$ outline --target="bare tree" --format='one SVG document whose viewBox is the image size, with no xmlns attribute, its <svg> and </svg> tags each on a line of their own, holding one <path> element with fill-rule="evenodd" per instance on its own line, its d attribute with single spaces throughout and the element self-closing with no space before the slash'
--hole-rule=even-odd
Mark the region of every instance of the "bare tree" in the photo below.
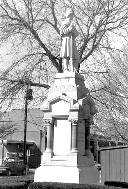
<svg viewBox="0 0 128 189">
<path fill-rule="evenodd" d="M 16 130 L 15 125 L 7 123 L 4 123 L 4 120 L 2 124 L 0 127 L 0 137 L 3 141 L 4 138 L 5 140 L 7 136 L 14 133 L 17 129 Z"/>
<path fill-rule="evenodd" d="M 14 124 L 10 124 L 9 122 L 7 123 L 8 122 L 4 123 L 4 121 L 1 121 L 2 125 L 1 123 L 0 130 L 0 138 L 2 142 L 2 163 L 4 160 L 4 141 L 8 135 L 10 135 L 14 133 L 17 129 L 16 129 Z"/>
<path fill-rule="evenodd" d="M 70 6 L 74 10 L 77 27 L 79 28 L 79 33 L 80 33 L 78 42 L 79 44 L 79 51 L 81 59 L 80 62 L 81 63 L 89 57 L 96 50 L 105 46 L 106 42 L 105 38 L 109 37 L 110 33 L 120 29 L 126 28 L 127 22 L 127 7 L 128 5 L 126 1 L 102 0 L 85 1 L 81 0 L 78 2 L 74 3 L 71 1 L 66 1 L 48 0 L 44 1 L 36 0 L 37 1 L 29 0 L 22 0 L 18 2 L 14 0 L 9 1 L 7 0 L 2 0 L 2 3 L 0 5 L 1 13 L 0 18 L 0 24 L 1 34 L 0 39 L 4 42 L 8 40 L 12 40 L 14 45 L 23 45 L 25 50 L 28 52 L 21 54 L 21 49 L 19 49 L 20 59 L 17 58 L 14 62 L 13 66 L 6 71 L 8 71 L 16 65 L 22 63 L 27 62 L 31 63 L 31 70 L 29 66 L 29 71 L 31 72 L 35 69 L 36 65 L 42 61 L 43 57 L 47 57 L 51 62 L 52 65 L 56 68 L 58 72 L 62 72 L 61 58 L 59 56 L 59 50 L 60 40 L 59 31 L 61 19 L 60 17 L 60 13 L 65 10 L 66 7 Z M 25 47 L 27 46 L 27 50 Z M 36 62 L 32 62 L 36 60 Z M 17 39 L 16 41 L 13 40 Z"/>
<path fill-rule="evenodd" d="M 99 114 L 96 115 L 96 129 L 100 128 L 99 129 L 99 131 L 110 137 L 111 136 L 114 138 L 118 139 L 122 138 L 126 142 L 128 142 L 127 130 L 128 120 L 128 92 L 127 88 L 128 84 L 128 73 L 127 75 L 128 65 L 127 63 L 128 59 L 127 53 L 128 51 L 127 46 L 125 46 L 124 49 L 122 47 L 122 52 L 120 51 L 114 51 L 109 53 L 109 57 L 108 62 L 109 68 L 107 71 L 107 73 L 103 74 L 100 81 L 99 80 L 100 85 L 99 85 L 91 91 L 92 97 L 96 100 L 98 109 L 99 109 Z M 98 77 L 95 79 L 100 79 L 100 76 Z M 103 76 L 104 74 L 104 79 L 103 81 Z"/>
<path fill-rule="evenodd" d="M 38 82 L 52 82 L 54 77 L 55 72 L 62 72 L 62 61 L 59 54 L 61 43 L 61 39 L 59 34 L 59 30 L 64 14 L 66 8 L 69 7 L 73 9 L 75 17 L 76 26 L 79 32 L 79 35 L 77 41 L 78 50 L 80 55 L 79 72 L 85 75 L 85 79 L 90 83 L 89 87 L 92 95 L 95 100 L 104 106 L 112 110 L 112 106 L 116 108 L 119 112 L 119 107 L 123 100 L 122 94 L 124 94 L 121 88 L 116 84 L 121 82 L 114 71 L 113 67 L 108 62 L 109 53 L 114 51 L 111 45 L 112 36 L 127 35 L 128 15 L 128 2 L 121 0 L 80 0 L 78 1 L 66 0 L 1 0 L 0 7 L 0 37 L 1 45 L 9 46 L 10 50 L 9 57 L 13 57 L 10 59 L 11 65 L 1 74 L 0 83 L 2 88 L 1 93 L 2 97 L 1 104 L 7 99 L 10 98 L 10 104 L 15 96 L 16 98 L 19 91 L 24 94 L 24 84 L 20 83 L 15 83 L 6 78 L 26 80 L 26 76 Z M 43 94 L 36 96 L 36 99 L 42 99 L 40 98 L 46 94 L 43 90 Z M 112 63 L 112 57 L 110 59 Z"/>
</svg>

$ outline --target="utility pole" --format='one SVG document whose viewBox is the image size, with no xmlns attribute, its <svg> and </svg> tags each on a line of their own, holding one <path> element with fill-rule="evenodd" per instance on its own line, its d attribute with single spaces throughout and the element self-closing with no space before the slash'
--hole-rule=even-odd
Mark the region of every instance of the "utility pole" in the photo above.
<svg viewBox="0 0 128 189">
<path fill-rule="evenodd" d="M 24 164 L 27 165 L 27 154 L 26 141 L 27 127 L 27 111 L 28 107 L 27 109 L 28 105 L 28 96 L 27 98 L 28 90 L 28 84 L 27 87 L 25 97 L 25 108 L 24 121 L 24 142 L 23 155 Z"/>
<path fill-rule="evenodd" d="M 39 85 L 36 83 L 34 83 L 30 81 L 26 82 L 23 83 L 28 87 L 26 87 L 25 100 L 25 105 L 24 120 L 24 139 L 23 152 L 23 156 L 24 164 L 27 165 L 27 148 L 26 146 L 27 142 L 26 144 L 27 134 L 27 121 L 28 105 L 28 100 L 32 100 L 33 99 L 31 86 L 37 86 L 47 88 L 47 89 L 51 87 L 50 86 L 46 84 L 39 84 Z M 21 81 L 20 82 L 21 84 Z"/>
</svg>

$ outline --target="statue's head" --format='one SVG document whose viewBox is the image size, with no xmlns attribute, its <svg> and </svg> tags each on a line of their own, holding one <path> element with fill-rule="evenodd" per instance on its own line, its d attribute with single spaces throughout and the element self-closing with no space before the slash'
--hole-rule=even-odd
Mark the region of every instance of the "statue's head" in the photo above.
<svg viewBox="0 0 128 189">
<path fill-rule="evenodd" d="M 72 19 L 74 14 L 72 9 L 70 8 L 69 7 L 66 11 L 65 17 L 68 18 Z"/>
</svg>

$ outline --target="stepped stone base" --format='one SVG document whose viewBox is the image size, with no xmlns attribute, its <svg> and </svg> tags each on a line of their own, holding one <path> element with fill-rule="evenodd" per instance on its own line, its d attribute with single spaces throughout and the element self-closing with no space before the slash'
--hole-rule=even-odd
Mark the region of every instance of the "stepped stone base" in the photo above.
<svg viewBox="0 0 128 189">
<path fill-rule="evenodd" d="M 36 169 L 34 178 L 34 182 L 53 182 L 72 183 L 78 183 L 82 184 L 89 183 L 93 183 L 98 184 L 99 182 L 99 176 L 98 171 L 90 157 L 84 156 L 79 157 L 79 158 L 75 155 L 70 155 L 68 156 L 54 156 L 51 160 L 50 162 L 44 162 L 40 167 Z M 85 163 L 86 162 L 84 166 L 83 164 L 83 159 Z M 83 166 L 79 166 L 80 163 Z M 76 165 L 77 163 L 78 165 L 78 166 Z"/>
<path fill-rule="evenodd" d="M 79 168 L 75 167 L 57 166 L 40 166 L 40 167 L 36 169 L 35 173 L 34 182 L 54 182 L 71 183 L 78 183 L 82 184 L 89 183 L 97 183 L 98 185 L 97 179 L 98 181 L 97 175 L 97 171 L 95 167 L 90 167 L 82 168 L 84 167 Z"/>
</svg>

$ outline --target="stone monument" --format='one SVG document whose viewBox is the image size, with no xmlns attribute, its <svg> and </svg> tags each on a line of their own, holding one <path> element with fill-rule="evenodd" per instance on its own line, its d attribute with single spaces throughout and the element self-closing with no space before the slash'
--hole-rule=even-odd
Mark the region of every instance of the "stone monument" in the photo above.
<svg viewBox="0 0 128 189">
<path fill-rule="evenodd" d="M 77 73 L 78 65 L 79 58 L 75 43 L 75 38 L 77 37 L 78 33 L 72 21 L 73 19 L 73 12 L 69 9 L 66 13 L 66 18 L 61 27 L 60 32 L 62 39 L 61 55 L 62 59 L 63 67 L 63 73 L 56 74 L 55 81 L 49 90 L 48 97 L 41 106 L 41 110 L 42 110 L 44 114 L 43 121 L 47 128 L 47 144 L 46 151 L 43 153 L 40 167 L 36 169 L 34 178 L 34 182 L 53 182 L 76 183 L 99 183 L 99 174 L 97 169 L 94 163 L 93 156 L 89 149 L 89 144 L 90 126 L 92 122 L 94 114 L 97 112 L 94 102 L 91 97 L 89 91 L 86 87 L 84 81 L 84 77 Z"/>
</svg>

